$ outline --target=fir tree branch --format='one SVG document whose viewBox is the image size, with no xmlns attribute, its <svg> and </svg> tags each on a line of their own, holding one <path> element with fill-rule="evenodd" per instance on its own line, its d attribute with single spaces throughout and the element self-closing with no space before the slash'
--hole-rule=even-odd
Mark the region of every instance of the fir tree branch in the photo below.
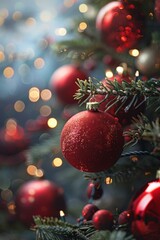
<svg viewBox="0 0 160 240">
<path fill-rule="evenodd" d="M 123 231 L 115 231 L 111 232 L 107 231 L 98 231 L 89 239 L 92 240 L 132 240 L 136 239 L 132 236 L 133 235 L 127 236 L 127 233 Z"/>
<path fill-rule="evenodd" d="M 36 240 L 68 240 L 66 239 L 75 240 L 89 240 L 88 236 L 92 235 L 94 232 L 93 225 L 89 224 L 84 224 L 80 226 L 71 224 L 57 219 L 51 218 L 41 218 L 37 216 L 38 217 L 34 217 L 34 220 L 36 225 L 34 229 L 32 229 L 36 231 Z"/>
</svg>

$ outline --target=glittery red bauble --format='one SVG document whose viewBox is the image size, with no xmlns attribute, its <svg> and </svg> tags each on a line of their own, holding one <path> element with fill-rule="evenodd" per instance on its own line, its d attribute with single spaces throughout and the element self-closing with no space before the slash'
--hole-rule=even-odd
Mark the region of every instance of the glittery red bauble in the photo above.
<svg viewBox="0 0 160 240">
<path fill-rule="evenodd" d="M 112 1 L 103 7 L 99 12 L 97 16 L 96 22 L 96 26 L 100 33 L 103 41 L 105 43 L 109 46 L 113 48 L 118 52 L 122 52 L 135 46 L 135 45 L 142 36 L 142 22 L 140 19 L 142 18 L 135 6 L 132 4 L 126 3 L 126 4 L 119 1 Z"/>
<path fill-rule="evenodd" d="M 75 96 L 74 95 L 78 89 L 78 87 L 76 83 L 78 78 L 82 80 L 84 80 L 88 78 L 87 74 L 81 69 L 78 67 L 74 65 L 65 65 L 60 67 L 52 74 L 50 83 L 53 93 L 55 93 L 59 101 L 64 104 L 72 104 L 76 103 L 76 101 L 73 96 Z"/>
<path fill-rule="evenodd" d="M 103 194 L 103 190 L 100 184 L 101 183 L 94 183 L 92 182 L 88 184 L 87 189 L 87 195 L 89 199 L 92 198 L 93 200 L 97 200 L 97 199 L 101 198 L 102 194 Z"/>
<path fill-rule="evenodd" d="M 118 221 L 118 223 L 119 225 L 128 224 L 130 223 L 131 219 L 132 216 L 131 211 L 127 210 L 124 211 L 119 214 Z"/>
<path fill-rule="evenodd" d="M 154 181 L 149 183 L 144 186 L 136 195 L 131 202 L 130 208 L 132 212 L 132 217 L 131 230 L 135 237 L 139 240 L 159 240 L 160 238 L 160 180 L 156 180 Z"/>
<path fill-rule="evenodd" d="M 87 204 L 87 206 L 86 204 L 82 210 L 82 216 L 85 218 L 83 219 L 90 220 L 91 220 L 95 212 L 99 210 L 97 206 L 93 204 Z"/>
<path fill-rule="evenodd" d="M 157 20 L 160 22 L 160 0 L 156 0 L 155 3 L 155 10 L 154 8 L 155 11 L 155 15 Z"/>
<path fill-rule="evenodd" d="M 32 180 L 30 181 L 25 183 L 19 188 L 17 192 L 15 201 L 16 207 L 16 213 L 18 218 L 24 225 L 29 226 L 34 223 L 33 222 L 33 216 L 38 215 L 42 217 L 57 217 L 61 216 L 59 215 L 60 210 L 66 211 L 66 206 L 63 189 L 58 186 L 54 183 L 50 181 L 46 180 Z"/>
<path fill-rule="evenodd" d="M 93 216 L 92 220 L 94 227 L 98 230 L 111 230 L 111 229 L 113 225 L 113 215 L 110 211 L 103 209 L 102 210 L 98 210 Z"/>
<path fill-rule="evenodd" d="M 106 170 L 112 166 L 119 158 L 122 151 L 123 147 L 124 140 L 122 134 L 122 128 L 118 121 L 113 117 L 107 113 L 102 113 L 102 112 L 86 110 L 76 114 L 67 121 L 62 130 L 61 135 L 61 147 L 63 155 L 70 164 L 81 171 L 90 172 L 97 172 Z"/>
<path fill-rule="evenodd" d="M 30 141 L 23 128 L 15 124 L 11 125 L 6 128 L 1 130 L 0 133 L 0 154 L 3 155 L 12 155 L 20 153 L 20 152 L 25 150 L 29 147 Z"/>
<path fill-rule="evenodd" d="M 115 104 L 107 110 L 108 113 L 118 118 L 119 121 L 121 125 L 125 126 L 130 124 L 132 119 L 132 117 L 136 117 L 139 114 L 144 111 L 144 107 L 145 103 L 144 103 L 140 106 L 136 108 L 143 100 L 142 98 L 139 98 L 134 107 L 134 103 L 126 112 L 126 107 L 129 105 L 133 98 L 134 97 L 128 97 L 128 98 L 123 105 L 121 101 Z M 98 109 L 103 112 L 106 111 L 107 107 L 109 107 L 113 102 L 115 98 L 115 96 L 114 95 L 110 95 L 107 99 L 105 99 L 105 95 L 95 95 L 88 101 L 93 102 L 91 101 L 101 102 Z M 119 84 L 121 84 L 123 80 L 129 83 L 131 82 L 131 78 L 128 74 L 126 75 L 122 75 L 118 74 L 107 80 L 113 81 L 116 79 Z M 107 82 L 106 80 L 102 80 L 103 85 L 109 89 L 111 87 Z M 117 109 L 119 109 L 118 112 L 117 111 L 116 113 Z"/>
</svg>

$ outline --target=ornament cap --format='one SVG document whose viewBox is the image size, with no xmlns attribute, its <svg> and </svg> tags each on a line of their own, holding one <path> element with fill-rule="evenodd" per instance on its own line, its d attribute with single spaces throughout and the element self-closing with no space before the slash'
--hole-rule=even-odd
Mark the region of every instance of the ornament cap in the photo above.
<svg viewBox="0 0 160 240">
<path fill-rule="evenodd" d="M 87 102 L 86 105 L 86 109 L 92 111 L 98 111 L 99 106 L 99 102 Z"/>
</svg>

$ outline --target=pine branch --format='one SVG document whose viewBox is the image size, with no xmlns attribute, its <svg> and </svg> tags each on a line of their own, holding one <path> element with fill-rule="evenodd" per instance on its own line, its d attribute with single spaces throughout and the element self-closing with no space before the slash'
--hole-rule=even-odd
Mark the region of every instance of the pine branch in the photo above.
<svg viewBox="0 0 160 240">
<path fill-rule="evenodd" d="M 95 233 L 90 239 L 91 240 L 132 240 L 136 239 L 132 236 L 133 235 L 127 236 L 127 233 L 123 231 L 115 231 L 111 232 L 107 231 L 99 231 Z"/>
<path fill-rule="evenodd" d="M 64 222 L 60 220 L 52 218 L 46 218 L 34 217 L 34 220 L 36 225 L 34 229 L 32 229 L 36 231 L 36 240 L 68 240 L 66 239 L 75 240 L 87 240 L 89 239 L 88 236 L 92 235 L 95 230 L 94 230 L 92 225 L 88 224 L 84 224 L 81 226 L 75 225 L 69 224 L 71 223 Z"/>
</svg>

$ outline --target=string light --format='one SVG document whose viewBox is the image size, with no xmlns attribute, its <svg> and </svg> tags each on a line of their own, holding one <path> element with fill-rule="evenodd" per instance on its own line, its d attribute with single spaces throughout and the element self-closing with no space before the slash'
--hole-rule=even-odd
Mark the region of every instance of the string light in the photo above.
<svg viewBox="0 0 160 240">
<path fill-rule="evenodd" d="M 52 165 L 54 167 L 58 167 L 62 166 L 63 162 L 61 158 L 55 158 L 54 160 L 53 158 Z"/>
<path fill-rule="evenodd" d="M 88 6 L 85 4 L 80 4 L 79 7 L 79 11 L 82 13 L 86 13 L 88 10 Z"/>
<path fill-rule="evenodd" d="M 130 55 L 134 57 L 135 57 L 139 56 L 139 50 L 137 49 L 130 49 L 129 52 Z"/>
<path fill-rule="evenodd" d="M 105 180 L 105 183 L 108 185 L 112 183 L 113 181 L 111 177 L 107 177 Z"/>
<path fill-rule="evenodd" d="M 113 77 L 113 72 L 110 70 L 106 70 L 105 74 L 107 78 L 109 78 Z"/>
<path fill-rule="evenodd" d="M 64 36 L 68 33 L 67 32 L 66 28 L 56 28 L 55 30 L 55 34 L 58 36 Z"/>
<path fill-rule="evenodd" d="M 84 31 L 87 27 L 87 23 L 83 22 L 82 21 L 79 25 L 78 30 L 79 32 Z"/>
<path fill-rule="evenodd" d="M 118 73 L 119 74 L 123 74 L 124 70 L 125 69 L 121 66 L 118 66 L 116 69 L 116 70 Z"/>
<path fill-rule="evenodd" d="M 47 123 L 50 128 L 55 128 L 56 127 L 58 123 L 56 119 L 55 118 L 51 118 L 47 120 L 49 121 Z"/>
</svg>

